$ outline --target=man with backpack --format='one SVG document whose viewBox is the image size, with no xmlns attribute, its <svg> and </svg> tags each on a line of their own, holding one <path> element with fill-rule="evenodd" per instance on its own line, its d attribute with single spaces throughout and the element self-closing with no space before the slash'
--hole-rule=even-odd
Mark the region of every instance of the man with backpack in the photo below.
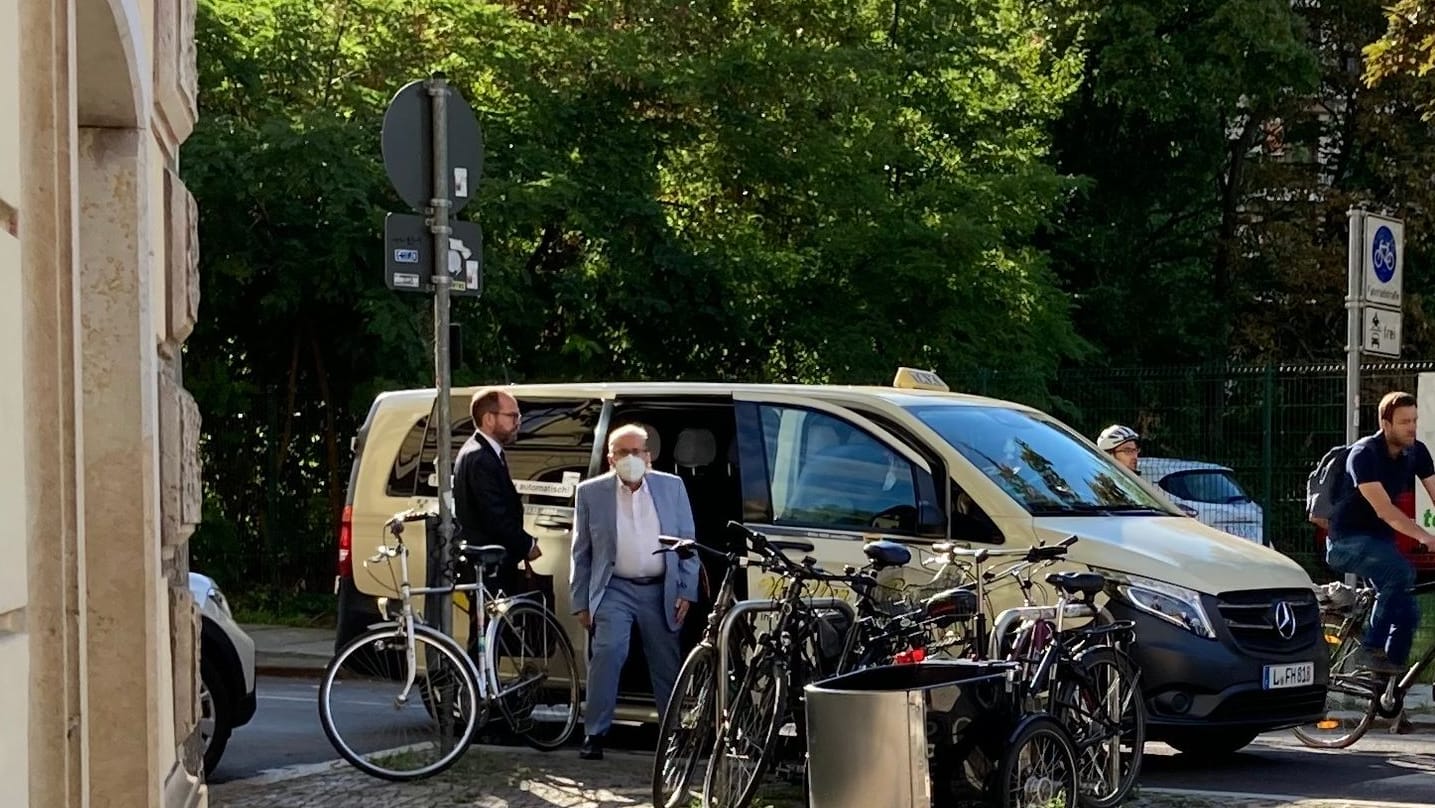
<svg viewBox="0 0 1435 808">
<path fill-rule="evenodd" d="M 1428 447 L 1416 438 L 1417 412 L 1415 395 L 1394 391 L 1381 398 L 1378 408 L 1380 430 L 1349 445 L 1330 451 L 1312 476 L 1311 521 L 1329 520 L 1326 559 L 1329 566 L 1339 572 L 1369 578 L 1378 592 L 1369 628 L 1355 661 L 1362 668 L 1384 673 L 1402 673 L 1410 652 L 1420 613 L 1411 589 L 1415 579 L 1414 570 L 1395 545 L 1396 532 L 1415 538 L 1428 548 L 1435 548 L 1435 538 L 1392 503 L 1397 496 L 1412 491 L 1417 478 L 1435 498 L 1435 467 Z M 1344 453 L 1342 466 L 1333 466 Z M 1343 474 L 1334 473 L 1343 466 Z"/>
</svg>

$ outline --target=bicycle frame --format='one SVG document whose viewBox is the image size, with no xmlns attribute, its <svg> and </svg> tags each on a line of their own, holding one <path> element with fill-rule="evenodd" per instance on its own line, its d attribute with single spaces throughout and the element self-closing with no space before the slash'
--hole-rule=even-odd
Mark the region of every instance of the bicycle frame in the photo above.
<svg viewBox="0 0 1435 808">
<path fill-rule="evenodd" d="M 402 702 L 406 702 L 416 682 L 418 667 L 416 648 L 417 625 L 428 625 L 416 616 L 413 604 L 413 598 L 433 594 L 475 593 L 473 608 L 479 634 L 486 644 L 494 639 L 486 635 L 497 625 L 486 620 L 489 609 L 501 609 L 500 600 L 513 600 L 520 596 L 498 599 L 491 597 L 482 581 L 483 577 L 481 568 L 472 584 L 451 584 L 440 587 L 413 587 L 410 582 L 408 559 L 409 551 L 402 537 L 402 529 L 390 532 L 395 536 L 395 546 L 384 545 L 369 561 L 376 563 L 384 558 L 398 558 L 400 572 L 399 592 L 402 605 L 399 619 L 392 624 L 402 629 L 405 639 L 405 657 L 407 668 L 405 686 L 396 698 Z M 507 690 L 501 690 L 496 671 L 486 664 L 486 657 L 482 652 L 476 656 L 466 652 L 460 655 L 468 662 L 481 701 L 490 701 L 505 697 L 524 685 L 519 683 Z"/>
</svg>

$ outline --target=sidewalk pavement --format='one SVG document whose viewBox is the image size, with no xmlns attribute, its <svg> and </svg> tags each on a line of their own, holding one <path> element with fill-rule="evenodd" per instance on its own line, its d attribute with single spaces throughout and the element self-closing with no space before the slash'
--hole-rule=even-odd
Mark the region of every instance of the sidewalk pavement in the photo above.
<svg viewBox="0 0 1435 808">
<path fill-rule="evenodd" d="M 283 626 L 245 624 L 240 627 L 255 642 L 255 664 L 258 675 L 283 676 L 319 676 L 334 654 L 335 631 L 331 629 L 300 628 Z"/>
<path fill-rule="evenodd" d="M 356 808 L 615 808 L 650 808 L 650 754 L 610 751 L 603 762 L 581 762 L 572 749 L 548 754 L 525 748 L 475 746 L 447 773 L 414 783 L 390 783 L 371 778 L 339 762 L 211 786 L 209 804 L 215 808 L 327 808 L 334 805 Z M 1138 789 L 1124 808 L 1392 808 L 1414 808 L 1408 804 L 1370 801 L 1326 800 L 1171 789 Z M 799 788 L 779 786 L 760 794 L 752 808 L 806 808 Z"/>
</svg>

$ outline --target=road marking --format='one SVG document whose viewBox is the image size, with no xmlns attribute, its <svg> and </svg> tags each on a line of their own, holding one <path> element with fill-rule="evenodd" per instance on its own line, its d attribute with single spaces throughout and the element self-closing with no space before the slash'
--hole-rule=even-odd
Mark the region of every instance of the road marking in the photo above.
<svg viewBox="0 0 1435 808">
<path fill-rule="evenodd" d="M 1317 806 L 1338 804 L 1344 808 L 1429 808 L 1428 803 L 1416 803 L 1353 799 L 1338 797 L 1318 797 L 1278 794 L 1211 790 L 1147 787 L 1139 787 L 1140 793 L 1162 794 L 1173 796 L 1278 801 L 1290 806 Z"/>
</svg>

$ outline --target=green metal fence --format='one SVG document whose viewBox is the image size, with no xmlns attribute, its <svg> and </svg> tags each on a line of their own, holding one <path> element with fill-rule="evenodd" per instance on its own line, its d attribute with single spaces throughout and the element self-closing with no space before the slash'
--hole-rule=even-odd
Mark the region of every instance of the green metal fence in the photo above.
<svg viewBox="0 0 1435 808">
<path fill-rule="evenodd" d="M 1344 442 L 1345 372 L 1343 364 L 1245 366 L 1067 370 L 1045 385 L 1029 374 L 1011 370 L 979 370 L 957 373 L 945 379 L 956 390 L 1008 399 L 1038 406 L 1092 437 L 1114 422 L 1132 427 L 1143 436 L 1143 460 L 1169 458 L 1228 466 L 1243 489 L 1263 509 L 1263 534 L 1271 545 L 1301 562 L 1319 580 L 1330 576 L 1317 556 L 1316 530 L 1304 517 L 1305 482 L 1310 469 L 1328 448 Z M 1384 393 L 1398 389 L 1415 393 L 1420 372 L 1435 372 L 1435 362 L 1369 363 L 1362 368 L 1362 433 L 1375 429 L 1374 405 Z M 1224 518 L 1222 508 L 1234 513 L 1242 508 L 1236 503 L 1208 502 L 1196 506 L 1204 514 Z"/>
</svg>

